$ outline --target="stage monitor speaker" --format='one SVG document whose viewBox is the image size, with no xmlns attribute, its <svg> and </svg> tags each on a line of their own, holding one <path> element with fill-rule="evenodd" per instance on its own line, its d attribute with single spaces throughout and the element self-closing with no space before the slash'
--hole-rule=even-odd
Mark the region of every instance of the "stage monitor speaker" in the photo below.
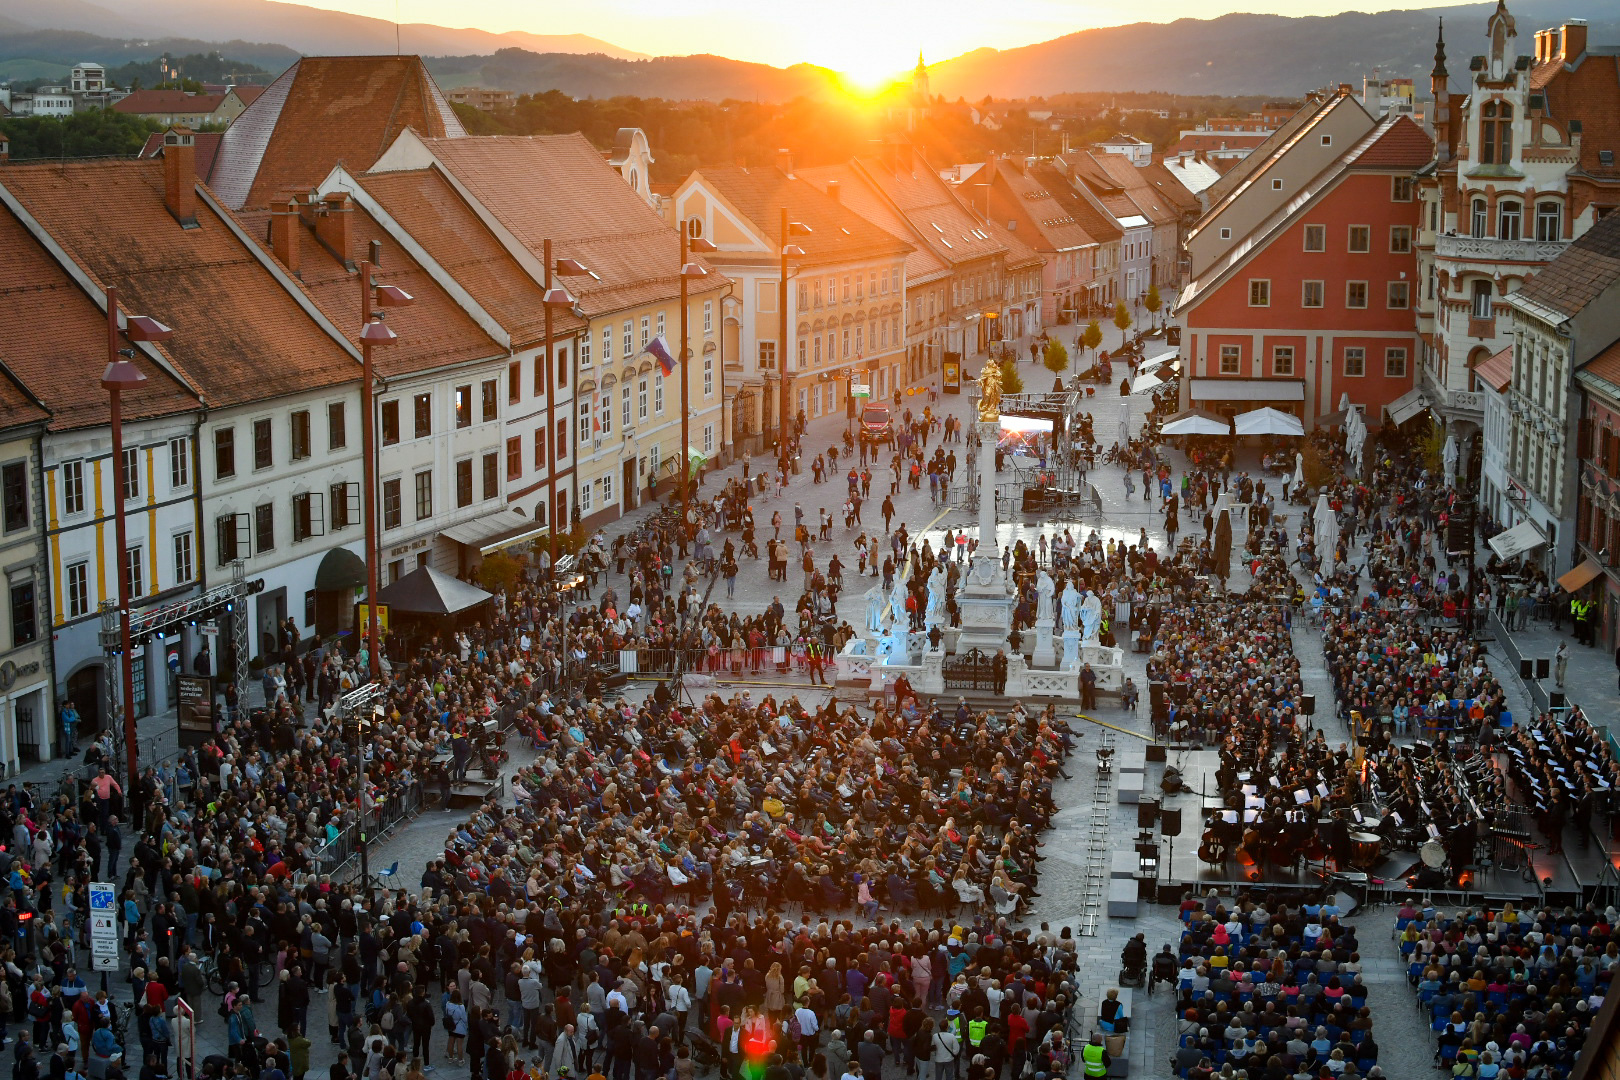
<svg viewBox="0 0 1620 1080">
<path fill-rule="evenodd" d="M 1158 743 L 1148 743 L 1145 749 L 1146 754 L 1145 759 L 1148 762 L 1167 762 L 1167 749 L 1165 745 Z"/>
<path fill-rule="evenodd" d="M 1567 707 L 1566 693 L 1554 691 L 1549 694 L 1549 708 L 1555 709 Z"/>
<path fill-rule="evenodd" d="M 1536 668 L 1536 678 L 1539 680 L 1544 680 L 1550 677 L 1550 660 L 1546 658 L 1537 658 L 1535 662 Z"/>
<path fill-rule="evenodd" d="M 1180 835 L 1182 830 L 1182 810 L 1178 808 L 1165 808 L 1161 814 L 1161 833 L 1167 837 L 1175 837 Z"/>
<path fill-rule="evenodd" d="M 1314 716 L 1316 705 L 1315 696 L 1310 694 L 1301 695 L 1300 703 L 1301 711 L 1305 716 Z"/>
<path fill-rule="evenodd" d="M 1520 659 L 1519 672 L 1521 679 L 1528 680 L 1533 678 L 1533 661 L 1529 659 Z"/>
<path fill-rule="evenodd" d="M 1146 829 L 1154 826 L 1157 820 L 1158 812 L 1158 804 L 1152 800 L 1143 800 L 1137 803 L 1138 827 Z"/>
</svg>

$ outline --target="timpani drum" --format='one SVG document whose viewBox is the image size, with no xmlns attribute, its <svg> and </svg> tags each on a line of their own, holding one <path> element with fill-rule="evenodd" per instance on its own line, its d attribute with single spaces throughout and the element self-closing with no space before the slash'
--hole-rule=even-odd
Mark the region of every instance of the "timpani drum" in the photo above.
<svg viewBox="0 0 1620 1080">
<path fill-rule="evenodd" d="M 1356 830 L 1349 833 L 1351 848 L 1351 865 L 1364 869 L 1369 869 L 1377 863 L 1381 853 L 1381 839 L 1377 834 Z"/>
</svg>

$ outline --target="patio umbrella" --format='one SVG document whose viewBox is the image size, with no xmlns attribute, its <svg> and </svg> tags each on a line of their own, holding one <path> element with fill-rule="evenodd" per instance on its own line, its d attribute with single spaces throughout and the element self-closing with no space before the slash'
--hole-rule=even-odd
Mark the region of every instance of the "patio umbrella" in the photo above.
<svg viewBox="0 0 1620 1080">
<path fill-rule="evenodd" d="M 1316 548 L 1323 573 L 1328 575 L 1333 571 L 1338 537 L 1338 525 L 1336 512 L 1331 507 L 1328 495 L 1324 492 L 1319 496 L 1314 513 L 1314 528 Z"/>
<path fill-rule="evenodd" d="M 1222 435 L 1231 433 L 1231 424 L 1226 419 L 1195 408 L 1182 411 L 1167 419 L 1161 427 L 1161 434 L 1168 436 L 1177 435 Z"/>
<path fill-rule="evenodd" d="M 1345 427 L 1346 442 L 1345 446 L 1347 454 L 1351 460 L 1353 471 L 1359 475 L 1361 466 L 1361 452 L 1367 435 L 1364 421 L 1359 410 L 1351 409 L 1347 417 Z"/>
<path fill-rule="evenodd" d="M 1232 527 L 1229 508 L 1222 506 L 1214 531 L 1214 540 L 1212 553 L 1215 573 L 1224 586 L 1230 574 L 1232 549 Z"/>
<path fill-rule="evenodd" d="M 1305 433 L 1300 418 L 1268 407 L 1264 407 L 1253 411 L 1241 414 L 1234 418 L 1234 428 L 1237 435 L 1264 435 L 1301 436 Z"/>
<path fill-rule="evenodd" d="M 1150 391 L 1162 385 L 1165 381 L 1152 373 L 1139 375 L 1131 380 L 1130 387 L 1132 394 Z"/>
<path fill-rule="evenodd" d="M 1457 442 L 1454 435 L 1448 435 L 1444 445 L 1442 458 L 1443 466 L 1443 475 L 1448 482 L 1456 477 L 1459 453 Z"/>
</svg>

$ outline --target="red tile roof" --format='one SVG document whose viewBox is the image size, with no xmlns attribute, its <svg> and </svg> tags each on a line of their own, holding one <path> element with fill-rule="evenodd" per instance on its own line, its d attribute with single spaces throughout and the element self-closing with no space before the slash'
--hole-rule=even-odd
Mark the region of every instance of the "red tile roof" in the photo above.
<svg viewBox="0 0 1620 1080">
<path fill-rule="evenodd" d="M 1602 218 L 1543 269 L 1527 280 L 1515 296 L 1565 316 L 1574 316 L 1620 279 L 1620 215 L 1612 214 Z"/>
<path fill-rule="evenodd" d="M 400 172 L 371 174 L 362 179 L 362 191 L 377 200 L 386 211 L 458 284 L 508 332 L 514 350 L 544 343 L 543 288 L 507 250 L 437 168 Z M 553 311 L 553 336 L 574 333 L 586 324 L 567 310 Z"/>
<path fill-rule="evenodd" d="M 906 254 L 915 246 L 832 198 L 811 183 L 771 166 L 760 168 L 725 167 L 700 169 L 701 177 L 774 244 L 781 244 L 779 207 L 787 207 L 790 219 L 811 227 L 811 235 L 791 241 L 805 248 L 807 264 L 854 258 Z"/>
<path fill-rule="evenodd" d="M 856 169 L 868 178 L 904 216 L 911 228 L 907 239 L 917 243 L 918 236 L 941 258 L 953 264 L 969 262 L 1004 253 L 1005 247 L 998 235 L 976 214 L 970 211 L 920 154 L 905 150 L 896 168 L 877 158 L 860 158 L 853 163 Z"/>
<path fill-rule="evenodd" d="M 222 136 L 221 132 L 194 132 L 195 156 L 195 168 L 199 176 L 208 176 L 217 154 Z M 149 135 L 142 149 L 137 156 L 143 158 L 161 157 L 164 132 L 154 132 Z"/>
<path fill-rule="evenodd" d="M 358 380 L 359 362 L 299 303 L 299 296 L 263 265 L 252 242 L 231 227 L 233 222 L 213 209 L 200 184 L 195 228 L 181 228 L 164 205 L 164 164 L 159 160 L 118 159 L 14 164 L 0 172 L 0 181 L 96 281 L 118 286 L 127 309 L 151 315 L 175 329 L 174 338 L 164 346 L 211 407 L 224 407 Z"/>
<path fill-rule="evenodd" d="M 840 202 L 871 223 L 895 236 L 915 239 L 910 223 L 882 193 L 866 174 L 852 163 L 796 170 L 795 176 L 825 192 L 831 180 L 840 183 Z M 909 287 L 935 281 L 949 274 L 951 264 L 929 244 L 916 243 L 905 259 L 905 279 Z"/>
<path fill-rule="evenodd" d="M 1071 227 L 1086 238 L 1081 246 L 1116 242 L 1123 238 L 1123 233 L 1111 218 L 1098 209 L 1087 199 L 1071 187 L 1068 179 L 1050 165 L 1040 165 L 1031 169 L 1031 178 L 1072 223 Z"/>
<path fill-rule="evenodd" d="M 112 109 L 123 114 L 136 115 L 165 114 L 206 114 L 215 112 L 224 98 L 224 94 L 194 94 L 176 89 L 143 89 L 135 91 L 112 105 Z"/>
<path fill-rule="evenodd" d="M 51 418 L 51 414 L 21 382 L 20 378 L 0 364 L 0 431 L 8 432 L 20 427 L 44 423 Z"/>
<path fill-rule="evenodd" d="M 1584 375 L 1589 374 L 1602 379 L 1612 385 L 1620 386 L 1620 341 L 1616 341 L 1601 351 L 1581 368 L 1579 374 Z M 1482 371 L 1485 365 L 1482 363 L 1476 367 L 1476 371 Z"/>
<path fill-rule="evenodd" d="M 571 277 L 564 283 L 591 315 L 675 299 L 678 295 L 679 238 L 675 231 L 623 179 L 582 134 L 423 140 L 428 149 L 453 178 L 536 257 L 542 256 L 544 239 L 553 241 L 553 259 L 575 258 L 601 278 Z M 702 292 L 728 284 L 724 276 L 713 273 L 703 281 Z"/>
<path fill-rule="evenodd" d="M 1190 214 L 1195 215 L 1201 212 L 1201 205 L 1196 197 L 1162 161 L 1156 161 L 1151 164 L 1143 167 L 1140 171 L 1144 181 L 1160 195 L 1173 210 L 1180 214 Z"/>
<path fill-rule="evenodd" d="M 1620 179 L 1620 57 L 1613 55 L 1596 55 L 1589 49 L 1579 66 L 1571 70 L 1560 62 L 1540 64 L 1532 73 L 1531 85 L 1545 92 L 1548 116 L 1565 123 L 1578 119 L 1582 122 L 1580 169 L 1590 175 L 1611 180 Z M 1615 153 L 1609 165 L 1603 165 L 1598 155 L 1605 150 Z"/>
<path fill-rule="evenodd" d="M 350 259 L 367 250 L 373 239 L 381 244 L 382 258 L 373 278 L 380 284 L 398 286 L 414 298 L 414 303 L 387 311 L 387 323 L 399 336 L 393 345 L 372 351 L 376 372 L 386 378 L 502 356 L 506 352 L 362 207 L 350 203 Z M 300 223 L 295 230 L 300 242 L 298 278 L 323 312 L 359 348 L 359 299 L 356 276 L 315 238 L 313 228 Z M 268 230 L 271 214 L 268 210 L 246 212 L 241 216 L 249 231 L 269 253 Z"/>
<path fill-rule="evenodd" d="M 1036 234 L 1025 241 L 1042 251 L 1057 251 L 1090 246 L 1104 240 L 1081 222 L 1082 210 L 1076 205 L 1085 201 L 1068 189 L 1068 180 L 1050 166 L 1034 166 L 1026 173 L 1014 163 L 997 160 L 993 177 L 993 212 L 1002 219 L 1011 214 L 1030 223 Z"/>
<path fill-rule="evenodd" d="M 1474 372 L 1479 379 L 1498 393 L 1502 392 L 1511 381 L 1512 369 L 1512 347 L 1509 346 L 1475 365 Z"/>
<path fill-rule="evenodd" d="M 73 430 L 109 423 L 109 402 L 97 376 L 106 354 L 107 338 L 105 312 L 9 210 L 0 207 L 0 308 L 7 314 L 0 322 L 0 358 L 30 392 L 51 410 L 50 430 Z M 144 419 L 191 411 L 197 407 L 197 400 L 141 351 L 133 359 L 147 379 L 121 397 L 125 419 Z M 8 400 L 0 404 L 0 423 L 8 427 L 34 418 L 35 408 Z M 7 166 L 7 178 L 19 166 Z M 120 348 L 131 344 L 120 336 Z"/>
<path fill-rule="evenodd" d="M 294 64 L 259 95 L 226 132 L 208 182 L 232 208 L 267 206 L 272 199 L 317 185 L 340 161 L 356 174 L 370 167 L 403 129 L 410 128 L 427 137 L 460 137 L 466 132 L 418 56 L 363 56 L 359 57 L 305 57 Z"/>
<path fill-rule="evenodd" d="M 1354 163 L 1355 167 L 1417 169 L 1429 163 L 1435 154 L 1433 138 L 1418 124 L 1408 116 L 1398 116 L 1393 123 L 1384 125 L 1374 141 L 1355 155 Z"/>
<path fill-rule="evenodd" d="M 1194 153 L 1202 151 L 1208 154 L 1215 152 L 1229 152 L 1241 149 L 1250 151 L 1264 143 L 1269 136 L 1256 133 L 1212 132 L 1184 134 L 1179 141 L 1166 151 L 1167 156 L 1176 156 L 1183 152 Z"/>
<path fill-rule="evenodd" d="M 266 86 L 258 85 L 239 84 L 232 87 L 237 97 L 246 105 L 251 104 L 266 91 Z"/>
</svg>

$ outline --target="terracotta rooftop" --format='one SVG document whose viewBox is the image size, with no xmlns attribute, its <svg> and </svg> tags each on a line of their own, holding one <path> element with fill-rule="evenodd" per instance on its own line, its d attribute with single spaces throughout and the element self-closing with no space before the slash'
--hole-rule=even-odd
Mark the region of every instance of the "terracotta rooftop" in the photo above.
<svg viewBox="0 0 1620 1080">
<path fill-rule="evenodd" d="M 1474 372 L 1477 377 L 1496 392 L 1501 393 L 1511 381 L 1512 371 L 1512 346 L 1509 346 L 1475 365 Z"/>
<path fill-rule="evenodd" d="M 1208 133 L 1192 133 L 1181 136 L 1180 140 L 1165 152 L 1170 156 L 1175 156 L 1183 152 L 1194 153 L 1202 151 L 1207 154 L 1215 152 L 1229 152 L 1239 150 L 1252 150 L 1264 143 L 1269 136 L 1259 133 L 1212 132 Z"/>
<path fill-rule="evenodd" d="M 109 420 L 109 398 L 98 382 L 107 346 L 106 318 L 103 310 L 8 209 L 0 208 L 0 307 L 7 315 L 0 323 L 0 357 L 10 371 L 51 411 L 50 430 L 63 431 L 106 424 Z M 125 419 L 144 419 L 197 409 L 197 400 L 141 351 L 134 360 L 147 379 L 122 397 Z M 36 406 L 0 399 L 0 425 L 9 426 L 27 422 L 35 416 Z M 120 348 L 131 344 L 120 335 Z M 37 328 L 49 326 L 50 333 L 39 333 Z M 16 166 L 7 166 L 8 177 Z"/>
<path fill-rule="evenodd" d="M 195 167 L 199 176 L 208 176 L 219 147 L 222 136 L 222 132 L 194 132 L 195 156 Z M 161 157 L 164 132 L 150 133 L 138 156 L 144 158 Z"/>
<path fill-rule="evenodd" d="M 213 113 L 224 100 L 225 94 L 195 94 L 176 89 L 141 89 L 134 91 L 111 106 L 114 111 L 129 115 L 192 113 Z"/>
<path fill-rule="evenodd" d="M 509 333 L 514 350 L 544 343 L 543 287 L 507 250 L 437 168 L 368 175 L 360 182 L 364 192 L 377 200 L 386 211 L 455 281 Z M 586 324 L 569 311 L 558 309 L 553 312 L 553 336 L 574 333 Z"/>
<path fill-rule="evenodd" d="M 1195 214 L 1201 211 L 1201 206 L 1197 198 L 1162 161 L 1157 161 L 1141 168 L 1140 172 L 1145 182 L 1156 191 L 1169 207 L 1179 214 Z"/>
<path fill-rule="evenodd" d="M 0 431 L 10 431 L 23 426 L 43 423 L 51 419 L 51 414 L 21 382 L 19 378 L 0 364 Z"/>
<path fill-rule="evenodd" d="M 373 351 L 373 365 L 383 379 L 505 355 L 505 351 L 365 210 L 351 201 L 349 260 L 360 258 L 374 239 L 381 244 L 381 261 L 373 277 L 377 284 L 398 286 L 415 298 L 412 305 L 388 310 L 386 322 L 399 336 L 393 345 Z M 324 313 L 358 349 L 360 324 L 358 277 L 315 238 L 313 227 L 301 222 L 294 230 L 298 240 L 298 278 Z M 242 215 L 248 230 L 268 253 L 272 248 L 267 239 L 271 211 L 249 211 Z"/>
<path fill-rule="evenodd" d="M 1080 246 L 1118 242 L 1124 236 L 1114 221 L 1073 188 L 1067 178 L 1050 165 L 1039 165 L 1031 169 L 1032 182 L 1072 221 L 1071 227 L 1086 238 Z"/>
<path fill-rule="evenodd" d="M 246 105 L 252 104 L 267 88 L 261 85 L 239 84 L 232 87 L 237 97 Z"/>
<path fill-rule="evenodd" d="M 1611 214 L 1600 220 L 1543 269 L 1527 280 L 1515 296 L 1565 316 L 1574 316 L 1620 279 L 1620 215 Z"/>
<path fill-rule="evenodd" d="M 272 198 L 307 189 L 321 182 L 339 162 L 357 174 L 370 167 L 403 129 L 410 128 L 427 137 L 465 136 L 462 126 L 418 56 L 363 56 L 359 57 L 306 57 L 296 62 L 257 97 L 225 133 L 208 180 L 226 204 L 235 209 L 267 206 Z"/>
<path fill-rule="evenodd" d="M 908 237 L 914 235 L 910 224 L 864 173 L 850 163 L 796 170 L 796 176 L 820 190 L 826 191 L 830 180 L 840 183 L 840 202 L 873 224 L 895 236 Z M 905 258 L 905 279 L 908 287 L 924 284 L 945 277 L 950 271 L 950 264 L 929 245 L 917 243 Z"/>
<path fill-rule="evenodd" d="M 1085 202 L 1068 187 L 1068 180 L 1050 166 L 1035 166 L 1026 173 L 1012 162 L 998 161 L 993 176 L 992 212 L 999 218 L 1007 218 L 1010 213 L 1031 224 L 1036 235 L 1023 239 L 1038 250 L 1057 251 L 1090 246 L 1107 240 L 1093 232 L 1081 221 L 1082 212 L 1076 204 Z M 1100 223 L 1101 216 L 1091 212 Z M 1109 230 L 1118 233 L 1110 224 Z"/>
<path fill-rule="evenodd" d="M 553 259 L 576 258 L 601 278 L 571 277 L 565 283 L 587 312 L 595 314 L 674 299 L 678 296 L 679 237 L 671 226 L 632 190 L 583 135 L 570 135 L 423 140 L 430 152 L 457 181 L 537 258 L 541 255 L 545 238 L 553 241 Z M 727 280 L 718 274 L 704 279 L 703 290 L 726 286 Z"/>
<path fill-rule="evenodd" d="M 0 182 L 95 281 L 118 286 L 126 309 L 150 315 L 175 329 L 174 338 L 164 346 L 211 408 L 225 407 L 358 380 L 359 363 L 299 302 L 299 295 L 259 260 L 257 248 L 210 205 L 205 188 L 198 184 L 197 228 L 181 228 L 164 204 L 164 163 L 160 160 L 116 159 L 14 164 L 0 173 Z"/>
<path fill-rule="evenodd" d="M 1428 163 L 1434 156 L 1434 143 L 1432 137 L 1417 123 L 1407 116 L 1401 115 L 1392 122 L 1384 122 L 1375 140 L 1355 153 L 1354 163 L 1357 167 L 1382 168 L 1417 169 Z"/>
<path fill-rule="evenodd" d="M 787 207 L 790 219 L 811 227 L 812 235 L 792 240 L 807 251 L 807 264 L 846 259 L 909 253 L 914 245 L 886 230 L 831 197 L 806 180 L 785 173 L 775 165 L 757 168 L 727 167 L 700 170 L 701 177 L 775 246 L 785 242 L 779 235 L 781 222 L 778 208 Z"/>
<path fill-rule="evenodd" d="M 939 257 L 953 264 L 973 261 L 1004 252 L 1005 246 L 995 231 L 962 203 L 956 194 L 921 156 L 912 152 L 904 152 L 894 168 L 881 158 L 860 158 L 853 163 L 904 215 L 916 237 L 920 237 Z"/>
<path fill-rule="evenodd" d="M 1620 386 L 1620 339 L 1609 345 L 1581 367 L 1579 375 L 1591 375 L 1604 380 L 1612 386 Z M 1476 372 L 1482 372 L 1485 365 L 1482 363 L 1476 367 Z"/>
<path fill-rule="evenodd" d="M 1610 180 L 1620 179 L 1620 59 L 1611 48 L 1589 47 L 1579 66 L 1571 69 L 1561 62 L 1543 63 L 1532 70 L 1531 88 L 1544 90 L 1548 116 L 1563 122 L 1578 119 L 1582 122 L 1580 168 L 1584 173 Z M 1601 151 L 1611 152 L 1610 164 L 1604 165 L 1599 156 Z"/>
</svg>

